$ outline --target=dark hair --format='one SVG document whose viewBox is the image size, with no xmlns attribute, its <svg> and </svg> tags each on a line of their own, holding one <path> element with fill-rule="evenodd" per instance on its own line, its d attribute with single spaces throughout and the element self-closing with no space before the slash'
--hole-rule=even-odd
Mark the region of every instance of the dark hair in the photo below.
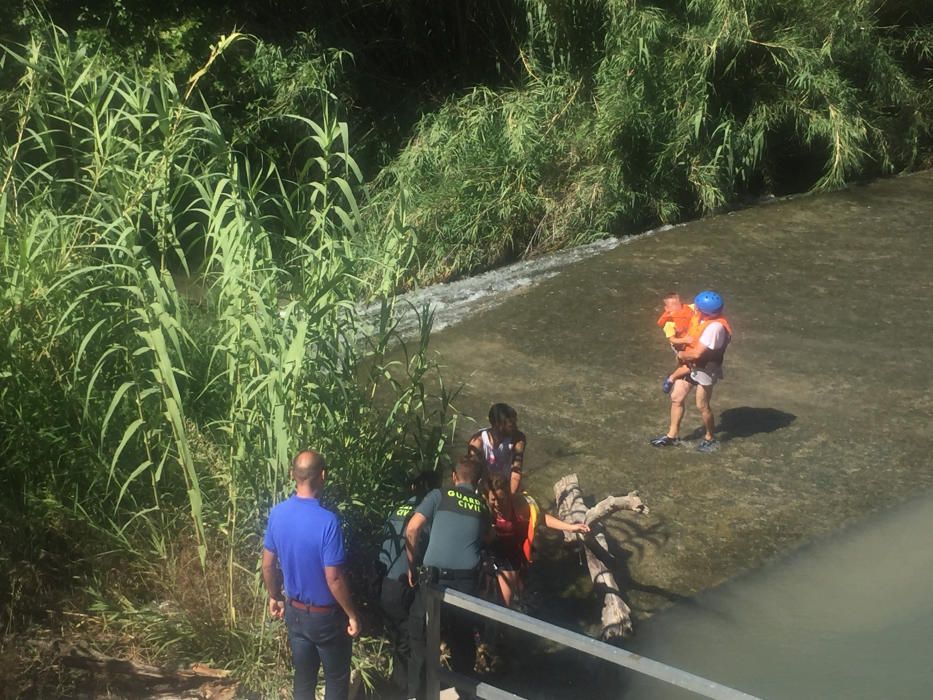
<svg viewBox="0 0 933 700">
<path fill-rule="evenodd" d="M 517 412 L 510 406 L 504 403 L 495 403 L 490 407 L 488 416 L 491 427 L 495 429 L 501 426 L 508 421 L 512 421 L 513 425 L 517 425 Z"/>
<path fill-rule="evenodd" d="M 496 473 L 488 476 L 484 481 L 484 489 L 485 493 L 496 491 L 503 491 L 509 495 L 511 488 L 510 480 L 501 474 Z"/>
<path fill-rule="evenodd" d="M 462 482 L 468 482 L 474 485 L 477 483 L 481 473 L 481 465 L 472 457 L 466 456 L 460 458 L 456 464 L 453 471 L 457 474 L 458 479 Z"/>
<path fill-rule="evenodd" d="M 679 300 L 681 300 L 680 294 L 676 292 L 669 292 L 663 296 L 662 299 L 666 300 L 667 299 L 671 299 L 675 298 Z"/>
<path fill-rule="evenodd" d="M 431 470 L 424 470 L 408 481 L 409 488 L 419 499 L 424 497 L 427 493 L 439 487 L 441 482 L 440 475 L 437 471 Z"/>
</svg>

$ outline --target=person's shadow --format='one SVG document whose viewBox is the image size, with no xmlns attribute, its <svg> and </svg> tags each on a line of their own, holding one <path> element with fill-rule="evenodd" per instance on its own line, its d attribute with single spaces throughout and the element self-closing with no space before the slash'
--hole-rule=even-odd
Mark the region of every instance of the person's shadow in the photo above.
<svg viewBox="0 0 933 700">
<path fill-rule="evenodd" d="M 795 415 L 773 408 L 759 408 L 744 406 L 724 410 L 720 415 L 717 432 L 721 432 L 720 439 L 726 441 L 735 438 L 746 438 L 763 433 L 770 433 L 790 426 L 796 419 Z"/>
</svg>

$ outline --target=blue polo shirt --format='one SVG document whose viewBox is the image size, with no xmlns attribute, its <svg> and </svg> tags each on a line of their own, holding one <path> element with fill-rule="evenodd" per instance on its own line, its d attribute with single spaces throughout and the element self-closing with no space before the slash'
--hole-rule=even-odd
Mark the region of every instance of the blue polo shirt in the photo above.
<svg viewBox="0 0 933 700">
<path fill-rule="evenodd" d="M 336 602 L 327 585 L 323 567 L 341 565 L 346 561 L 340 525 L 336 515 L 322 507 L 316 498 L 301 498 L 293 494 L 290 498 L 276 505 L 270 513 L 263 547 L 276 555 L 283 574 L 286 596 L 306 604 L 321 606 L 334 605 Z"/>
</svg>

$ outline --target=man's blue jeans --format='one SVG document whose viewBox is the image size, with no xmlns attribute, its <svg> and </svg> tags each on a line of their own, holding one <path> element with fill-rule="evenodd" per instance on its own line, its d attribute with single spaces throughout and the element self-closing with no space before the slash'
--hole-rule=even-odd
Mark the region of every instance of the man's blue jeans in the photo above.
<svg viewBox="0 0 933 700">
<path fill-rule="evenodd" d="M 352 641 L 347 632 L 347 618 L 340 608 L 336 607 L 327 612 L 307 612 L 286 604 L 285 615 L 294 667 L 294 700 L 314 700 L 319 669 L 323 664 L 325 685 L 325 700 L 347 700 L 349 693 L 350 665 L 352 653 Z"/>
</svg>

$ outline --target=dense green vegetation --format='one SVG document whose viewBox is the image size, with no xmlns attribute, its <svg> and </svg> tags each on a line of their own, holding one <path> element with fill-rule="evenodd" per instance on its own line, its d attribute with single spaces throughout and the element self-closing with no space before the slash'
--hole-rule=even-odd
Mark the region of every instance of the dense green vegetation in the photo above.
<svg viewBox="0 0 933 700">
<path fill-rule="evenodd" d="M 532 21 L 523 52 L 525 75 L 516 85 L 498 89 L 479 87 L 423 117 L 411 141 L 379 175 L 368 215 L 378 223 L 379 213 L 405 198 L 411 211 L 409 220 L 419 237 L 417 279 L 442 279 L 526 254 L 694 217 L 764 194 L 839 187 L 850 180 L 888 174 L 929 163 L 931 139 L 931 20 L 915 25 L 886 21 L 910 17 L 910 11 L 881 2 L 753 1 L 527 3 Z"/>
<path fill-rule="evenodd" d="M 921 0 L 679 0 L 675 2 L 504 0 L 452 3 L 342 0 L 308 9 L 301 1 L 202 4 L 162 3 L 45 0 L 43 7 L 85 44 L 146 65 L 159 61 L 183 80 L 196 69 L 214 37 L 237 26 L 259 39 L 229 51 L 204 92 L 224 128 L 272 157 L 289 177 L 299 162 L 282 159 L 302 137 L 301 130 L 267 120 L 270 115 L 294 113 L 315 118 L 319 113 L 318 85 L 331 90 L 356 142 L 355 155 L 368 183 L 356 241 L 365 255 L 380 255 L 385 228 L 403 208 L 410 233 L 405 286 L 462 275 L 526 255 L 699 216 L 765 195 L 840 187 L 846 182 L 928 166 L 932 149 L 933 6 Z"/>
<path fill-rule="evenodd" d="M 14 125 L 5 139 L 0 190 L 0 275 L 4 281 L 0 303 L 0 448 L 3 482 L 0 560 L 4 628 L 16 630 L 50 609 L 61 609 L 62 586 L 76 596 L 65 607 L 92 605 L 98 622 L 165 658 L 198 659 L 235 667 L 252 686 L 282 679 L 264 672 L 280 661 L 281 639 L 269 634 L 257 574 L 259 539 L 269 507 L 289 490 L 288 460 L 299 447 L 313 445 L 330 459 L 328 499 L 343 514 L 355 562 L 363 562 L 383 514 L 409 473 L 436 465 L 444 445 L 445 405 L 442 387 L 432 386 L 425 352 L 430 319 L 423 318 L 423 336 L 402 362 L 387 357 L 394 341 L 392 298 L 385 298 L 375 319 L 362 319 L 352 300 L 375 293 L 359 280 L 359 261 L 348 241 L 356 219 L 357 167 L 349 153 L 346 124 L 331 117 L 324 93 L 321 122 L 291 116 L 305 131 L 309 152 L 298 181 L 285 180 L 269 158 L 246 158 L 197 96 L 198 85 L 237 36 L 223 37 L 181 92 L 167 71 L 121 71 L 108 59 L 69 42 L 52 28 L 6 59 L 22 77 L 5 104 L 4 123 Z"/>
<path fill-rule="evenodd" d="M 74 611 L 95 611 L 87 624 L 133 640 L 148 655 L 229 665 L 256 688 L 280 662 L 281 644 L 263 623 L 255 560 L 264 513 L 287 488 L 287 458 L 300 445 L 323 448 L 332 463 L 330 502 L 343 512 L 354 552 L 369 547 L 383 507 L 405 475 L 440 461 L 449 427 L 446 397 L 426 357 L 428 317 L 419 343 L 394 364 L 394 292 L 403 287 L 461 275 L 527 255 L 705 214 L 767 194 L 839 187 L 846 182 L 930 165 L 933 139 L 933 6 L 920 0 L 507 1 L 447 3 L 341 0 L 310 10 L 296 0 L 207 4 L 49 0 L 0 6 L 0 280 L 0 477 L 8 486 L 0 497 L 0 619 L 7 633 L 23 629 L 68 598 Z M 376 320 L 361 318 L 357 300 L 378 300 L 383 310 Z"/>
</svg>

